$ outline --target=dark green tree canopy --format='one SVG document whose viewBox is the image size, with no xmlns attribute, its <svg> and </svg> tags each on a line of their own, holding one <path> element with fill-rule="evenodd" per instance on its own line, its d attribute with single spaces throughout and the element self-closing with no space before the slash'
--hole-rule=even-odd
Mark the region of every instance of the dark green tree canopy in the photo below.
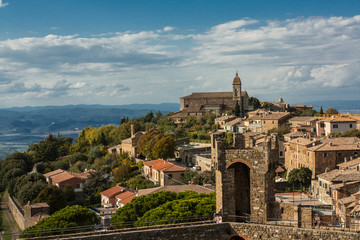
<svg viewBox="0 0 360 240">
<path fill-rule="evenodd" d="M 175 142 L 173 138 L 169 136 L 165 136 L 163 133 L 158 130 L 154 129 L 152 129 L 146 133 L 142 136 L 140 138 L 137 145 L 138 150 L 141 154 L 150 158 L 161 158 L 166 159 L 170 157 L 174 157 Z"/>
<path fill-rule="evenodd" d="M 296 187 L 297 186 L 305 187 L 309 187 L 311 183 L 312 173 L 312 172 L 309 168 L 305 167 L 301 167 L 300 169 L 293 169 L 288 175 L 288 179 L 289 183 L 294 183 Z"/>
<path fill-rule="evenodd" d="M 234 110 L 234 115 L 237 117 L 239 117 L 241 113 L 240 111 L 240 107 L 238 101 L 236 101 L 236 104 Z"/>
<path fill-rule="evenodd" d="M 99 220 L 94 212 L 90 211 L 88 208 L 77 205 L 72 206 L 68 206 L 52 214 L 50 217 L 43 219 L 33 226 L 25 229 L 22 233 L 20 237 L 23 238 L 38 237 L 56 234 L 71 233 L 84 231 L 88 231 L 91 229 L 85 228 L 80 229 L 74 227 L 87 226 L 97 224 Z"/>
<path fill-rule="evenodd" d="M 327 109 L 325 113 L 328 114 L 338 114 L 339 113 L 335 108 L 331 107 Z"/>
<path fill-rule="evenodd" d="M 42 190 L 39 194 L 34 201 L 36 203 L 46 202 L 50 207 L 50 213 L 53 213 L 65 207 L 67 203 L 66 199 L 63 192 L 57 187 L 53 185 L 50 185 Z"/>
<path fill-rule="evenodd" d="M 260 103 L 259 99 L 258 99 L 254 97 L 250 97 L 248 101 L 249 101 L 249 105 L 253 106 L 254 107 L 254 111 L 255 110 L 261 107 L 261 103 Z"/>
</svg>

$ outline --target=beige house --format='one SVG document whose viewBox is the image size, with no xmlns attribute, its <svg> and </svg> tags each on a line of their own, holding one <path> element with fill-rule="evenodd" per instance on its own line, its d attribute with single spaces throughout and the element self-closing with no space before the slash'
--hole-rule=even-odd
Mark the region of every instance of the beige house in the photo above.
<svg viewBox="0 0 360 240">
<path fill-rule="evenodd" d="M 290 116 L 291 118 L 291 114 L 287 112 L 273 112 L 269 111 L 264 113 L 259 111 L 258 113 L 249 115 L 249 118 L 243 121 L 246 128 L 254 132 L 261 132 L 266 133 L 270 130 L 275 128 L 279 128 L 281 125 L 285 124 L 285 122 Z"/>
<path fill-rule="evenodd" d="M 343 138 L 321 139 L 323 140 L 317 139 L 299 138 L 293 139 L 286 143 L 284 143 L 285 147 L 285 166 L 288 171 L 290 171 L 295 168 L 308 167 L 313 173 L 313 179 L 317 175 L 325 172 L 326 169 L 329 170 L 335 169 L 338 164 L 343 163 L 345 158 L 353 157 L 354 158 L 358 157 L 360 150 L 360 139 L 355 137 L 341 137 Z"/>
<path fill-rule="evenodd" d="M 122 140 L 121 144 L 108 148 L 108 152 L 113 154 L 117 154 L 118 155 L 126 152 L 128 153 L 130 157 L 134 158 L 137 157 L 138 152 L 137 151 L 137 144 L 140 138 L 140 137 L 145 133 L 140 131 L 135 133 L 134 125 L 131 125 L 131 137 L 126 139 Z"/>
<path fill-rule="evenodd" d="M 211 160 L 211 154 L 199 154 L 194 156 L 195 160 L 195 165 L 200 167 L 200 171 L 212 171 L 214 170 L 213 167 Z"/>
<path fill-rule="evenodd" d="M 183 178 L 184 174 L 187 170 L 186 168 L 175 164 L 164 160 L 162 159 L 158 159 L 156 160 L 150 161 L 148 162 L 144 162 L 144 173 L 147 178 L 152 181 L 156 184 L 158 184 L 161 186 L 172 185 L 176 185 L 181 184 L 182 176 Z"/>
<path fill-rule="evenodd" d="M 237 117 L 233 115 L 228 116 L 226 115 L 227 116 L 222 116 L 214 119 L 215 124 L 216 124 L 220 127 L 218 128 L 223 128 L 226 123 L 231 121 L 235 119 Z"/>
<path fill-rule="evenodd" d="M 307 116 L 295 116 L 297 117 L 290 118 L 288 121 L 290 125 L 291 131 L 292 132 L 300 132 L 304 134 L 308 134 L 308 135 L 312 136 L 316 135 L 316 123 L 318 119 L 317 117 Z"/>
<path fill-rule="evenodd" d="M 333 133 L 343 133 L 346 131 L 356 129 L 357 125 L 357 120 L 351 117 L 346 116 L 342 116 L 338 117 L 339 116 L 334 116 L 332 117 L 324 117 L 320 119 L 320 120 L 316 122 L 316 132 L 317 136 L 324 136 L 322 135 L 328 136 Z"/>
<path fill-rule="evenodd" d="M 116 200 L 115 196 L 127 191 L 127 189 L 118 185 L 115 186 L 104 191 L 100 192 L 101 198 L 101 205 L 106 208 L 107 207 L 112 207 L 116 206 Z"/>
</svg>

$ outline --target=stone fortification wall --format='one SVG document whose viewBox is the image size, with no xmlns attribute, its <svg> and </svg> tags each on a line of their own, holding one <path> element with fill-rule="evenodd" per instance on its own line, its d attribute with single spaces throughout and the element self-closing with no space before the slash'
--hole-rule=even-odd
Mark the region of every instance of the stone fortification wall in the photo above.
<svg viewBox="0 0 360 240">
<path fill-rule="evenodd" d="M 247 240 L 255 240 L 259 239 L 268 240 L 281 240 L 286 239 L 290 240 L 294 239 L 309 240 L 333 240 L 337 239 L 348 240 L 358 240 L 360 236 L 360 233 L 353 232 L 335 231 L 320 229 L 306 229 L 294 227 L 267 225 L 244 223 L 224 223 L 218 224 L 184 225 L 161 227 L 153 229 L 148 229 L 144 228 L 140 229 L 122 230 L 118 233 L 116 230 L 105 232 L 95 232 L 87 235 L 83 234 L 57 236 L 58 239 L 78 239 L 111 240 L 135 240 L 139 239 L 154 240 L 163 240 L 167 239 L 172 240 L 176 240 L 180 239 L 185 240 L 196 240 L 225 239 L 223 240 L 231 239 L 235 236 L 241 236 Z M 49 237 L 44 238 L 35 238 L 38 239 L 52 239 Z"/>
<path fill-rule="evenodd" d="M 9 195 L 7 197 L 7 205 L 14 218 L 21 230 L 24 230 L 26 227 L 24 216 L 24 212 L 20 205 L 16 203 L 14 199 Z"/>
<path fill-rule="evenodd" d="M 334 231 L 323 229 L 309 229 L 293 227 L 280 226 L 262 225 L 258 224 L 238 223 L 230 223 L 232 233 L 229 235 L 232 236 L 239 234 L 245 237 L 249 240 L 256 240 L 260 239 L 267 240 L 281 240 L 286 239 L 290 240 L 294 239 L 309 240 L 336 240 L 340 239 L 345 240 L 355 240 L 360 238 L 360 233 L 352 232 Z"/>
</svg>

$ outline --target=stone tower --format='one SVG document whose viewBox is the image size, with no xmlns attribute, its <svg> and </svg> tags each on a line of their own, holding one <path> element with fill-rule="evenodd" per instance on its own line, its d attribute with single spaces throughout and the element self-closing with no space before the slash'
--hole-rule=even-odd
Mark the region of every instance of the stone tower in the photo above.
<svg viewBox="0 0 360 240">
<path fill-rule="evenodd" d="M 216 205 L 217 213 L 223 216 L 224 221 L 236 221 L 242 218 L 237 216 L 245 216 L 250 217 L 251 222 L 260 223 L 265 223 L 267 219 L 273 216 L 273 211 L 275 204 L 274 189 L 275 183 L 275 171 L 278 161 L 278 142 L 276 134 L 269 136 L 262 142 L 255 146 L 255 140 L 250 136 L 245 136 L 241 134 L 234 134 L 233 145 L 227 146 L 223 141 L 223 133 L 213 133 L 211 138 L 212 150 L 211 155 L 215 170 L 216 182 Z"/>
<path fill-rule="evenodd" d="M 233 80 L 233 100 L 238 102 L 240 109 L 241 116 L 243 116 L 243 103 L 242 98 L 241 85 L 241 80 L 239 76 L 238 77 L 238 72 L 236 72 L 236 75 L 234 79 Z"/>
</svg>

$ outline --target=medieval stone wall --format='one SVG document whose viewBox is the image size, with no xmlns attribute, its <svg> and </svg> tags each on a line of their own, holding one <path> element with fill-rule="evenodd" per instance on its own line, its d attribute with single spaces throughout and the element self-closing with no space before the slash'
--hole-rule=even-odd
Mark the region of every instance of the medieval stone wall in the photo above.
<svg viewBox="0 0 360 240">
<path fill-rule="evenodd" d="M 20 205 L 16 203 L 14 199 L 9 195 L 8 194 L 7 201 L 7 205 L 14 218 L 21 230 L 24 230 L 26 227 L 25 219 L 24 216 L 24 212 Z"/>
<path fill-rule="evenodd" d="M 358 240 L 360 236 L 360 233 L 352 232 L 325 230 L 327 229 L 306 229 L 295 227 L 241 223 L 223 223 L 219 224 L 183 225 L 173 226 L 166 226 L 150 229 L 143 228 L 122 230 L 118 231 L 116 230 L 104 232 L 96 232 L 83 234 L 57 236 L 56 238 L 69 239 L 120 240 L 135 240 L 139 239 L 152 240 L 176 240 L 180 239 L 185 240 L 208 240 L 212 239 L 221 240 L 219 239 L 229 240 L 236 236 L 240 236 L 247 240 L 256 240 L 260 239 L 265 240 L 280 240 L 287 239 L 291 240 L 295 239 L 308 240 L 336 240 L 340 239 L 345 240 Z M 39 239 L 52 239 L 49 237 L 45 237 L 43 238 L 36 238 Z"/>
</svg>

